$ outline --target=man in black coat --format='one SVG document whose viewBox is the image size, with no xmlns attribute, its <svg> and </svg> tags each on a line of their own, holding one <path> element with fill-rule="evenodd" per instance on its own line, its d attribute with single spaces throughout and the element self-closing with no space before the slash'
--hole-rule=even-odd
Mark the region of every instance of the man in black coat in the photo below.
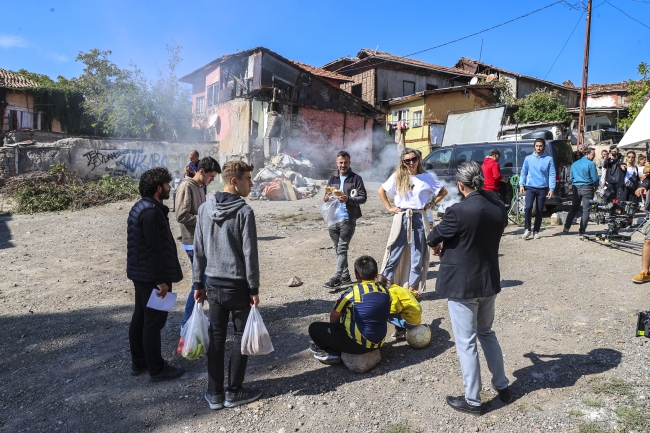
<svg viewBox="0 0 650 433">
<path fill-rule="evenodd" d="M 441 258 L 436 284 L 436 293 L 448 298 L 448 307 L 458 355 L 460 359 L 466 395 L 457 397 L 447 396 L 447 403 L 456 410 L 477 415 L 481 415 L 481 401 L 480 392 L 482 388 L 476 339 L 480 340 L 492 378 L 492 384 L 503 402 L 510 402 L 512 398 L 509 388 L 509 379 L 505 376 L 502 352 L 492 327 L 494 317 L 495 299 L 500 290 L 500 275 L 498 257 L 500 239 L 507 224 L 507 214 L 504 204 L 483 191 L 484 178 L 481 167 L 476 162 L 467 162 L 460 165 L 457 172 L 457 186 L 465 200 L 448 208 L 442 221 L 429 234 L 427 242 Z"/>
<path fill-rule="evenodd" d="M 164 298 L 172 289 L 172 284 L 181 281 L 183 277 L 175 243 L 170 227 L 168 216 L 169 210 L 161 201 L 169 198 L 171 176 L 167 168 L 157 167 L 143 173 L 139 182 L 139 191 L 142 197 L 132 208 L 127 219 L 127 277 L 133 281 L 135 289 L 135 307 L 129 331 L 129 338 L 132 361 L 131 375 L 137 376 L 149 370 L 150 381 L 154 382 L 178 378 L 184 374 L 186 370 L 166 364 L 161 355 L 161 337 L 160 333 L 166 322 L 169 313 L 146 307 L 153 290 L 158 289 L 156 296 Z"/>
</svg>

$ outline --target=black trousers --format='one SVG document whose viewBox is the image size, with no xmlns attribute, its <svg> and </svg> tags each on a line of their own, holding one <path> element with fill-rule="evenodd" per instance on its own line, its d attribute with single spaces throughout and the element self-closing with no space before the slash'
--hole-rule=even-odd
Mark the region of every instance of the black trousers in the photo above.
<svg viewBox="0 0 650 433">
<path fill-rule="evenodd" d="M 328 351 L 343 352 L 353 354 L 362 354 L 370 352 L 377 349 L 369 349 L 360 345 L 354 340 L 350 338 L 343 324 L 339 323 L 314 322 L 310 324 L 308 331 L 313 342 L 322 349 Z"/>
<path fill-rule="evenodd" d="M 205 283 L 210 315 L 210 341 L 208 351 L 208 393 L 213 394 L 219 394 L 224 392 L 224 378 L 225 346 L 229 320 L 231 316 L 234 327 L 234 335 L 229 364 L 228 375 L 228 385 L 226 390 L 230 391 L 235 390 L 241 386 L 244 380 L 248 356 L 241 354 L 241 340 L 251 307 L 250 302 L 250 293 L 248 289 L 225 287 L 211 284 L 209 276 Z"/>
<path fill-rule="evenodd" d="M 168 316 L 168 312 L 153 309 L 146 307 L 146 305 L 156 284 L 152 282 L 145 282 L 133 281 L 135 289 L 135 307 L 129 330 L 129 339 L 133 368 L 139 368 L 148 367 L 150 375 L 154 375 L 159 373 L 163 370 L 165 363 L 161 355 L 161 331 L 165 324 Z M 172 289 L 172 283 L 167 283 L 170 293 Z"/>
</svg>

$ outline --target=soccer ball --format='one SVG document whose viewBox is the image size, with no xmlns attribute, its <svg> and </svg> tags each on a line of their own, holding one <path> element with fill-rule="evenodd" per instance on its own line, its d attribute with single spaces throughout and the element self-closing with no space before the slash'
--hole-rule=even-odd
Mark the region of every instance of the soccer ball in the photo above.
<svg viewBox="0 0 650 433">
<path fill-rule="evenodd" d="M 406 331 L 406 338 L 407 342 L 411 347 L 418 348 L 422 348 L 426 346 L 430 343 L 431 337 L 431 331 L 428 325 L 419 325 L 415 327 Z"/>
</svg>

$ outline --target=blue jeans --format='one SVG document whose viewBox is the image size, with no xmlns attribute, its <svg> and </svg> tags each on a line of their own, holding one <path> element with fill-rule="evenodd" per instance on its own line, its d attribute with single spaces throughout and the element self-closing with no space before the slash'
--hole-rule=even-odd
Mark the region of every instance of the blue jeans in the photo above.
<svg viewBox="0 0 650 433">
<path fill-rule="evenodd" d="M 453 298 L 448 298 L 448 307 L 458 356 L 460 360 L 467 403 L 473 406 L 481 406 L 480 392 L 482 388 L 479 360 L 476 341 L 478 336 L 489 369 L 492 374 L 492 385 L 497 391 L 508 387 L 509 381 L 505 375 L 502 351 L 492 328 L 496 295 L 488 297 L 467 299 Z"/>
<path fill-rule="evenodd" d="M 409 287 L 417 287 L 420 281 L 422 268 L 422 256 L 423 248 L 427 248 L 424 232 L 424 228 L 422 214 L 414 212 L 412 216 L 412 231 L 413 229 L 412 242 L 410 245 L 410 255 L 411 261 L 410 265 L 409 282 Z M 393 281 L 394 275 L 399 263 L 401 257 L 407 246 L 407 226 L 408 222 L 405 213 L 402 218 L 402 229 L 396 241 L 392 246 L 388 260 L 384 270 L 383 274 L 389 281 Z"/>
<path fill-rule="evenodd" d="M 388 323 L 389 323 L 393 324 L 396 328 L 401 329 L 411 329 L 419 325 L 417 324 L 412 324 L 408 322 L 402 318 L 401 314 L 397 313 L 396 314 L 392 314 L 389 316 Z"/>
<path fill-rule="evenodd" d="M 542 221 L 544 206 L 547 196 L 549 188 L 540 188 L 525 186 L 525 229 L 530 231 L 531 227 L 532 209 L 534 204 L 536 204 L 536 211 L 533 232 L 539 232 Z"/>
<path fill-rule="evenodd" d="M 181 326 L 181 330 L 185 323 L 187 322 L 193 311 L 195 303 L 194 296 L 195 288 L 193 283 L 190 292 L 187 299 L 183 318 Z M 189 251 L 185 251 L 192 265 L 193 261 L 193 250 Z"/>
</svg>

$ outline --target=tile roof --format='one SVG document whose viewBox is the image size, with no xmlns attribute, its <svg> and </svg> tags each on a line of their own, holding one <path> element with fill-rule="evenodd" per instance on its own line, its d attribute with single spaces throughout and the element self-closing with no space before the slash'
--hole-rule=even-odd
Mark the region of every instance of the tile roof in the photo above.
<svg viewBox="0 0 650 433">
<path fill-rule="evenodd" d="M 517 77 L 524 78 L 536 81 L 550 85 L 554 87 L 563 88 L 569 90 L 578 90 L 573 87 L 568 87 L 564 85 L 555 83 L 534 77 L 525 75 L 510 71 L 482 62 L 477 61 L 466 57 L 461 57 L 461 59 L 457 62 L 456 67 L 459 67 L 459 65 L 476 66 L 476 67 L 480 66 L 484 68 L 493 70 L 497 72 L 502 72 L 506 74 L 513 75 Z"/>
<path fill-rule="evenodd" d="M 333 72 L 306 64 L 292 60 L 289 61 L 314 75 L 333 80 L 345 82 L 354 82 L 350 77 Z"/>
<path fill-rule="evenodd" d="M 587 93 L 598 93 L 628 91 L 629 81 L 623 81 L 619 83 L 599 84 L 588 84 L 587 89 Z"/>
<path fill-rule="evenodd" d="M 413 58 L 397 56 L 386 52 L 382 52 L 364 48 L 360 50 L 357 55 L 358 61 L 353 64 L 344 67 L 340 69 L 343 73 L 347 70 L 354 70 L 356 65 L 364 60 L 373 59 L 373 58 L 388 61 L 406 64 L 418 67 L 465 76 L 479 76 L 482 74 L 475 74 L 456 67 L 447 67 L 421 61 Z"/>
<path fill-rule="evenodd" d="M 21 89 L 19 88 L 29 88 L 38 87 L 38 84 L 20 75 L 4 69 L 0 68 L 0 87 Z"/>
</svg>

